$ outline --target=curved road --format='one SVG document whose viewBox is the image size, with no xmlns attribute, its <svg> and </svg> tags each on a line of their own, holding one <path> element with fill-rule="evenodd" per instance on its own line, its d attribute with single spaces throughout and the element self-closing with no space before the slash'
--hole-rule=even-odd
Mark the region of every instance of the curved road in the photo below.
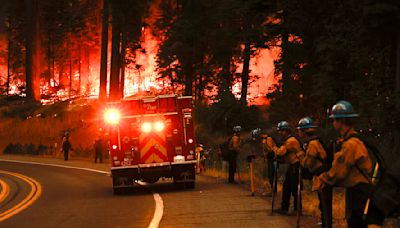
<svg viewBox="0 0 400 228">
<path fill-rule="evenodd" d="M 146 186 L 138 186 L 128 194 L 113 196 L 111 178 L 103 173 L 93 172 L 86 170 L 71 169 L 72 166 L 84 168 L 89 167 L 98 170 L 109 170 L 107 165 L 94 164 L 87 162 L 72 161 L 66 162 L 56 159 L 44 159 L 31 157 L 1 156 L 0 160 L 0 179 L 7 184 L 10 190 L 6 200 L 2 200 L 2 185 L 0 181 L 0 227 L 150 227 L 157 227 L 159 219 L 162 219 L 159 227 L 289 227 L 295 227 L 296 221 L 295 217 L 289 216 L 270 215 L 270 202 L 268 198 L 251 197 L 249 191 L 241 186 L 225 184 L 224 181 L 199 175 L 196 181 L 196 189 L 190 190 L 176 190 L 169 180 Z M 1 222 L 2 213 L 17 204 L 28 195 L 32 186 L 11 175 L 4 174 L 5 171 L 21 174 L 36 180 L 41 185 L 41 195 L 35 202 L 17 214 Z M 7 161 L 12 159 L 52 164 L 71 167 L 67 168 L 43 165 L 16 163 Z M 316 227 L 316 222 L 309 216 L 305 216 L 302 220 L 302 224 L 309 228 Z M 157 222 L 151 224 L 154 215 L 159 215 Z M 156 205 L 155 200 L 160 196 L 163 198 Z M 160 194 L 153 195 L 152 191 Z"/>
<path fill-rule="evenodd" d="M 29 165 L 30 164 L 18 164 L 6 162 L 0 162 L 0 171 L 7 171 L 24 175 L 32 178 L 41 184 L 42 192 L 41 196 L 31 205 L 17 214 L 0 223 L 0 227 L 117 227 L 148 227 L 154 213 L 154 201 L 152 193 L 148 190 L 142 187 L 135 188 L 131 193 L 120 196 L 114 196 L 112 192 L 111 183 L 111 178 L 104 174 L 97 173 L 80 170 L 68 169 L 56 167 Z M 12 176 L 4 174 L 0 172 L 0 178 L 9 185 L 10 191 L 6 199 L 0 203 L 0 214 L 7 210 L 25 198 L 31 190 L 29 185 L 22 180 Z"/>
</svg>

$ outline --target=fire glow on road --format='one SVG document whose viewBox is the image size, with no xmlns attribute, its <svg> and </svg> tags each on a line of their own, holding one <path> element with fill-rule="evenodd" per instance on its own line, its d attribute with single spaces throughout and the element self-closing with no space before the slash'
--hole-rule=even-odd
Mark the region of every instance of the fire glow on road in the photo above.
<svg viewBox="0 0 400 228">
<path fill-rule="evenodd" d="M 29 193 L 23 200 L 13 207 L 4 212 L 0 213 L 0 222 L 1 222 L 19 213 L 30 206 L 31 205 L 39 198 L 42 192 L 42 188 L 39 182 L 29 177 L 16 173 L 5 171 L 0 170 L 0 174 L 3 174 L 15 177 L 16 178 L 20 179 L 28 183 L 31 188 L 30 192 Z M 3 189 L 3 184 L 2 186 L 2 191 Z M 3 197 L 6 198 L 7 196 Z"/>
</svg>

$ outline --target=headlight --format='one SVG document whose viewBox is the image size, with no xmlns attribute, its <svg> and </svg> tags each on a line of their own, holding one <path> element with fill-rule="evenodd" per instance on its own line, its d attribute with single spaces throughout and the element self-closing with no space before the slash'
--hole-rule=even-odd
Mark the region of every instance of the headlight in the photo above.
<svg viewBox="0 0 400 228">
<path fill-rule="evenodd" d="M 141 127 L 142 131 L 143 132 L 147 133 L 151 132 L 152 128 L 152 124 L 148 122 L 144 122 Z"/>
<path fill-rule="evenodd" d="M 154 127 L 156 131 L 160 132 L 164 130 L 165 126 L 166 125 L 162 122 L 156 122 L 155 124 L 154 122 Z"/>
<path fill-rule="evenodd" d="M 114 109 L 107 109 L 105 112 L 104 117 L 105 121 L 109 124 L 118 124 L 120 121 L 121 115 L 119 111 L 120 110 Z"/>
</svg>

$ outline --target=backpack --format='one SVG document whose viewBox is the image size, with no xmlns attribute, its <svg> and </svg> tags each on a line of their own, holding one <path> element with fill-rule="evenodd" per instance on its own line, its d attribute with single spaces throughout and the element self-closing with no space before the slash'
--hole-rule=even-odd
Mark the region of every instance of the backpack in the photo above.
<svg viewBox="0 0 400 228">
<path fill-rule="evenodd" d="M 370 158 L 373 165 L 373 173 L 374 171 L 375 167 L 378 163 L 379 167 L 378 172 L 376 177 L 377 179 L 376 183 L 378 183 L 383 176 L 387 168 L 386 164 L 378 148 L 372 144 L 363 136 L 359 134 L 352 134 L 345 138 L 343 142 L 347 141 L 351 138 L 356 138 L 363 142 L 368 152 L 369 158 Z M 372 174 L 370 175 L 365 174 L 365 173 L 360 170 L 361 174 L 364 176 L 371 182 Z M 357 165 L 356 168 L 358 168 Z"/>
<path fill-rule="evenodd" d="M 319 159 L 323 164 L 324 165 L 320 168 L 322 169 L 317 170 L 313 173 L 311 172 L 306 168 L 302 167 L 302 175 L 303 179 L 312 180 L 315 175 L 318 175 L 322 173 L 323 172 L 327 171 L 331 168 L 333 160 L 333 155 L 332 151 L 328 151 L 328 150 L 322 141 L 319 137 L 315 137 L 308 141 L 317 140 L 321 145 L 325 151 L 327 156 L 325 160 Z M 304 147 L 305 143 L 303 146 L 304 148 L 302 149 L 306 150 L 306 147 Z"/>
<path fill-rule="evenodd" d="M 377 208 L 387 217 L 392 216 L 396 214 L 400 214 L 400 171 L 398 167 L 400 167 L 400 160 L 397 160 L 389 166 L 385 162 L 383 157 L 378 148 L 373 145 L 366 140 L 363 136 L 358 134 L 354 135 L 350 135 L 346 140 L 352 137 L 357 138 L 363 142 L 367 149 L 373 165 L 373 171 L 377 163 L 379 165 L 378 172 L 376 177 L 377 179 L 375 183 L 372 184 L 371 177 L 367 177 L 369 181 L 372 186 L 371 195 L 373 201 Z"/>
<path fill-rule="evenodd" d="M 379 181 L 374 187 L 373 194 L 373 202 L 383 214 L 387 217 L 391 217 L 391 216 L 395 217 L 400 215 L 400 169 L 397 167 L 400 167 L 400 160 L 397 160 L 389 166 Z"/>
</svg>

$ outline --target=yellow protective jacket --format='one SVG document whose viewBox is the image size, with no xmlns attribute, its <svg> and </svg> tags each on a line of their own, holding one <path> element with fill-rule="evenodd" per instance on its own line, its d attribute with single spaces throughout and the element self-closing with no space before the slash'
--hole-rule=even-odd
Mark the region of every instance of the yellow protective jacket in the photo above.
<svg viewBox="0 0 400 228">
<path fill-rule="evenodd" d="M 202 147 L 199 146 L 195 148 L 195 152 L 198 157 L 200 157 L 201 153 L 204 151 Z"/>
<path fill-rule="evenodd" d="M 229 143 L 229 148 L 230 150 L 239 151 L 241 146 L 241 141 L 240 136 L 239 136 L 235 134 L 234 137 L 233 135 Z"/>
<path fill-rule="evenodd" d="M 324 168 L 324 164 L 326 159 L 327 159 L 327 153 L 318 139 L 311 139 L 305 146 L 305 156 L 300 157 L 300 163 L 303 167 L 307 169 L 312 173 L 314 174 L 320 172 L 321 169 Z"/>
<path fill-rule="evenodd" d="M 263 152 L 265 157 L 270 153 L 275 153 L 270 149 L 275 146 L 276 146 L 276 144 L 272 137 L 271 137 L 267 135 L 263 135 L 262 138 L 262 142 Z"/>
<path fill-rule="evenodd" d="M 281 147 L 277 147 L 276 145 L 269 145 L 276 155 L 284 158 L 285 163 L 292 164 L 299 162 L 299 157 L 304 156 L 304 153 L 301 147 L 301 145 L 299 141 L 294 137 L 293 136 L 289 136 Z"/>
<path fill-rule="evenodd" d="M 335 153 L 333 162 L 332 167 L 328 172 L 322 173 L 319 177 L 319 181 L 326 184 L 334 186 L 343 187 L 352 187 L 360 183 L 369 183 L 368 177 L 371 175 L 372 169 L 372 163 L 368 153 L 367 149 L 362 141 L 355 137 L 347 138 L 351 135 L 357 134 L 352 128 L 344 137 L 346 139 L 342 144 L 340 151 Z M 360 173 L 363 172 L 364 174 Z"/>
</svg>

